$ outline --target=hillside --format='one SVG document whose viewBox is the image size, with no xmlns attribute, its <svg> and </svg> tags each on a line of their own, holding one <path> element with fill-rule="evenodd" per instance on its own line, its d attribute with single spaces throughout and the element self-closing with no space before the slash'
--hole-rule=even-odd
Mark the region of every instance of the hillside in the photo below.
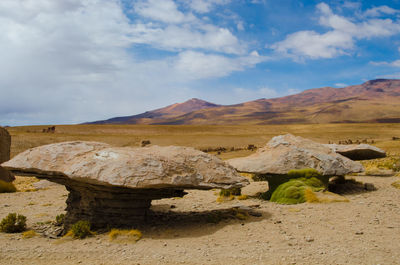
<svg viewBox="0 0 400 265">
<path fill-rule="evenodd" d="M 279 124 L 302 123 L 347 123 L 370 122 L 400 122 L 400 80 L 377 79 L 366 82 L 362 84 L 340 88 L 326 87 L 306 90 L 298 94 L 272 99 L 261 99 L 234 105 L 222 106 L 196 99 L 190 100 L 184 103 L 176 104 L 160 109 L 133 116 L 116 118 L 104 121 L 94 122 L 98 124 L 223 124 Z"/>
</svg>

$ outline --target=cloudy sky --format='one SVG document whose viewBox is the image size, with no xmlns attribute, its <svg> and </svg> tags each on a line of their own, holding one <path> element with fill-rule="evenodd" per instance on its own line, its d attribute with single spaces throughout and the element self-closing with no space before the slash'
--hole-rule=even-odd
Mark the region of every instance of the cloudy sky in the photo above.
<svg viewBox="0 0 400 265">
<path fill-rule="evenodd" d="M 356 84 L 375 78 L 400 78 L 400 0 L 356 1 L 240 0 L 0 0 L 0 125 L 58 124 L 70 124 L 135 114 L 195 97 L 221 104 L 232 104 L 262 98 L 278 97 L 299 92 L 306 89 L 327 86 L 339 87 Z"/>
</svg>

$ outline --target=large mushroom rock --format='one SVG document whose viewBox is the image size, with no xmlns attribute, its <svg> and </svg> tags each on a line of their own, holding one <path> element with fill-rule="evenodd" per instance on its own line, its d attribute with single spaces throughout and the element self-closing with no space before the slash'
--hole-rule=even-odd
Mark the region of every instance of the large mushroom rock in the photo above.
<svg viewBox="0 0 400 265">
<path fill-rule="evenodd" d="M 242 177 L 229 165 L 216 157 L 191 148 L 174 146 L 164 147 L 154 146 L 141 148 L 121 147 L 112 147 L 104 143 L 75 141 L 46 145 L 28 150 L 16 156 L 2 166 L 16 174 L 31 175 L 65 185 L 69 193 L 67 204 L 66 227 L 79 220 L 89 220 L 95 228 L 110 226 L 130 226 L 145 219 L 147 211 L 151 205 L 151 200 L 172 197 L 181 197 L 185 195 L 184 189 L 210 189 L 217 188 L 226 189 L 248 185 L 248 180 Z"/>
<path fill-rule="evenodd" d="M 10 158 L 11 137 L 7 130 L 5 128 L 1 127 L 0 128 L 0 163 L 2 163 L 9 160 Z M 0 167 L 0 180 L 3 181 L 7 182 L 11 182 L 16 179 L 15 178 L 11 173 L 4 169 L 4 168 Z"/>
<path fill-rule="evenodd" d="M 322 176 L 321 181 L 327 186 L 330 176 L 343 176 L 346 174 L 365 171 L 361 163 L 353 161 L 341 155 L 336 153 L 330 148 L 322 144 L 297 136 L 287 134 L 274 137 L 268 142 L 266 146 L 260 149 L 255 153 L 249 156 L 227 160 L 227 162 L 240 172 L 252 173 L 258 175 L 259 178 L 268 180 L 271 193 L 279 185 L 289 180 L 288 171 L 295 169 L 313 168 L 318 171 Z"/>
<path fill-rule="evenodd" d="M 386 152 L 383 150 L 377 147 L 367 144 L 361 144 L 355 145 L 357 144 L 347 145 L 327 144 L 326 146 L 330 148 L 335 152 L 344 156 L 352 160 L 366 160 L 371 159 L 382 158 L 386 157 Z"/>
</svg>

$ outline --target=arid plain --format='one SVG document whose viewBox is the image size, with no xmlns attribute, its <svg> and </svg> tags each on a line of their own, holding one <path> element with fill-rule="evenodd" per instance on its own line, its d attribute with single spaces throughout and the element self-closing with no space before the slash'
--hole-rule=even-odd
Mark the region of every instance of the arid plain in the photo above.
<svg viewBox="0 0 400 265">
<path fill-rule="evenodd" d="M 390 185 L 400 179 L 395 175 L 389 177 L 369 176 L 347 176 L 362 182 L 373 183 L 377 191 L 343 195 L 350 201 L 330 203 L 307 203 L 295 205 L 281 205 L 253 197 L 256 193 L 268 189 L 265 182 L 253 182 L 241 191 L 250 197 L 244 201 L 236 199 L 220 203 L 216 201 L 218 190 L 204 191 L 192 191 L 180 200 L 176 198 L 153 201 L 154 215 L 151 222 L 135 227 L 143 233 L 143 238 L 136 242 L 124 241 L 118 242 L 110 241 L 107 233 L 100 233 L 84 240 L 56 239 L 40 235 L 30 238 L 23 238 L 21 234 L 0 234 L 0 264 L 7 264 L 398 264 L 400 260 L 400 190 Z M 248 155 L 254 151 L 246 149 L 249 145 L 262 146 L 274 136 L 290 133 L 324 143 L 348 140 L 357 141 L 365 140 L 387 151 L 390 159 L 398 160 L 400 156 L 400 132 L 400 124 L 380 124 L 335 124 L 240 126 L 201 126 L 183 125 L 179 126 L 131 125 L 78 125 L 56 126 L 55 133 L 43 133 L 44 126 L 14 127 L 8 129 L 12 137 L 11 157 L 29 148 L 51 143 L 74 140 L 99 141 L 118 146 L 139 146 L 143 140 L 148 140 L 154 145 L 176 145 L 189 146 L 208 151 L 224 159 Z M 49 225 L 57 215 L 64 212 L 67 192 L 63 186 L 53 185 L 43 189 L 22 192 L 33 188 L 33 178 L 18 177 L 16 184 L 21 192 L 0 194 L 0 218 L 11 212 L 21 213 L 27 216 L 28 229 L 40 230 Z M 238 206 L 247 206 L 263 216 L 243 216 L 235 214 Z M 368 164 L 385 164 L 385 159 L 364 162 Z"/>
</svg>

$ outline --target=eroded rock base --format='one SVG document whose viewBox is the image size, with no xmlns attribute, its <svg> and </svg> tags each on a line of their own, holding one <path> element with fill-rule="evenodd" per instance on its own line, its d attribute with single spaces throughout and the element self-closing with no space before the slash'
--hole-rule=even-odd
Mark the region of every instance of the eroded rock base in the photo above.
<svg viewBox="0 0 400 265">
<path fill-rule="evenodd" d="M 162 189 L 158 190 L 154 189 L 132 189 L 94 185 L 87 185 L 83 186 L 77 185 L 65 185 L 69 193 L 67 201 L 66 216 L 64 226 L 65 230 L 78 221 L 82 220 L 86 220 L 90 222 L 93 229 L 124 227 L 132 227 L 145 221 L 148 212 L 151 205 L 151 200 L 172 197 L 181 197 L 186 194 L 182 190 Z"/>
</svg>

